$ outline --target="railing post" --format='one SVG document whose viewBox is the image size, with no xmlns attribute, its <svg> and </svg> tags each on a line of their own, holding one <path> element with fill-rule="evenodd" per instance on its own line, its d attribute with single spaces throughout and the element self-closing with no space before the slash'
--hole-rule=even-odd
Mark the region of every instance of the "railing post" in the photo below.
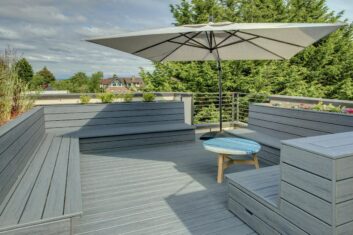
<svg viewBox="0 0 353 235">
<path fill-rule="evenodd" d="M 240 96 L 238 92 L 236 94 L 237 98 L 236 99 L 236 108 L 237 106 L 236 115 L 236 120 L 238 124 L 240 121 L 240 110 L 239 105 L 240 107 L 240 100 L 239 102 Z"/>
<path fill-rule="evenodd" d="M 235 94 L 236 93 L 232 92 L 232 121 L 231 119 L 232 123 L 231 125 L 234 127 L 235 117 Z"/>
</svg>

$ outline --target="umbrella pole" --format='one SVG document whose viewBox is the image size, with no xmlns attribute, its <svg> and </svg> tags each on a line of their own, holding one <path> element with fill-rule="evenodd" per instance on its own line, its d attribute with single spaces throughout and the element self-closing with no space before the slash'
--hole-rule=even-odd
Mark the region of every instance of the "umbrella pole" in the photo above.
<svg viewBox="0 0 353 235">
<path fill-rule="evenodd" d="M 221 61 L 218 57 L 217 61 L 218 75 L 219 97 L 219 124 L 220 132 L 222 132 L 222 126 L 223 122 L 222 115 L 222 70 Z"/>
</svg>

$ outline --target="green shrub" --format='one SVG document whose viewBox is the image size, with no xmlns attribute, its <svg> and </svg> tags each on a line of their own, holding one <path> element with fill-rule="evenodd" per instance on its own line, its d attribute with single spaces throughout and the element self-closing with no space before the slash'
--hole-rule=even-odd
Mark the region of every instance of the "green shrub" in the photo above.
<svg viewBox="0 0 353 235">
<path fill-rule="evenodd" d="M 123 95 L 123 98 L 125 102 L 132 102 L 134 95 L 130 93 L 127 93 Z"/>
<path fill-rule="evenodd" d="M 150 93 L 144 93 L 143 96 L 143 101 L 146 102 L 152 102 L 154 101 L 156 96 L 154 95 L 156 94 Z"/>
<path fill-rule="evenodd" d="M 4 53 L 0 55 L 0 125 L 6 122 L 20 114 L 32 108 L 36 97 L 32 93 L 31 95 L 29 91 L 27 82 L 22 80 L 19 76 L 16 67 L 17 59 L 16 52 L 10 49 L 6 49 Z"/>
<path fill-rule="evenodd" d="M 323 104 L 323 102 L 319 102 L 319 103 L 313 106 L 312 109 L 313 110 L 319 111 L 334 112 L 342 112 L 344 108 L 343 108 L 340 106 L 335 106 L 332 104 L 331 103 L 327 105 Z"/>
<path fill-rule="evenodd" d="M 90 101 L 91 97 L 86 95 L 81 95 L 80 98 L 80 103 L 83 104 L 88 104 Z"/>
<path fill-rule="evenodd" d="M 106 92 L 108 93 L 102 93 L 98 95 L 98 97 L 101 101 L 103 103 L 112 103 L 115 97 L 116 96 L 112 93 L 110 93 Z"/>
</svg>

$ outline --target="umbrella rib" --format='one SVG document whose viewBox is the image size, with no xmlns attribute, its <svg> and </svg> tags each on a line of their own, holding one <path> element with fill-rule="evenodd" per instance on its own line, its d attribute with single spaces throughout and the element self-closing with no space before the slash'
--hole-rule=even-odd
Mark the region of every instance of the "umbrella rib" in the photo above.
<svg viewBox="0 0 353 235">
<path fill-rule="evenodd" d="M 278 58 L 285 60 L 285 58 L 281 56 L 276 53 L 269 50 L 253 42 L 248 40 L 247 42 L 267 52 L 276 56 L 276 57 L 280 57 Z M 244 39 L 238 35 L 233 35 L 236 37 L 240 38 L 242 40 L 246 40 Z"/>
<path fill-rule="evenodd" d="M 184 36 L 185 35 L 180 34 L 180 35 L 173 37 L 169 39 L 167 39 L 163 41 L 159 42 L 149 46 L 136 51 L 131 54 L 136 54 L 149 49 L 160 45 L 167 42 L 171 40 L 177 39 Z M 188 34 L 190 33 L 185 33 Z"/>
<path fill-rule="evenodd" d="M 197 33 L 190 38 L 188 39 L 183 43 L 173 50 L 168 54 L 159 61 L 161 62 L 171 55 L 180 48 L 185 45 L 193 38 L 194 38 L 200 34 L 202 32 L 199 32 Z"/>
<path fill-rule="evenodd" d="M 254 37 L 252 38 L 246 39 L 242 39 L 239 41 L 234 42 L 230 43 L 217 47 L 218 49 L 221 48 L 237 44 L 250 41 L 256 39 L 260 37 Z M 233 34 L 230 35 L 235 37 L 239 38 L 241 38 Z M 228 31 L 227 33 L 229 33 Z"/>
<path fill-rule="evenodd" d="M 241 33 L 253 36 L 255 36 L 265 39 L 281 43 L 289 45 L 298 47 L 303 48 L 304 48 L 306 47 L 298 44 L 297 44 L 284 41 L 268 37 L 255 34 L 241 31 L 238 31 Z"/>
<path fill-rule="evenodd" d="M 193 42 L 194 42 L 202 47 L 202 48 L 207 49 L 208 49 L 207 46 L 206 46 L 203 44 L 193 39 L 195 37 L 191 37 L 191 38 L 187 35 L 183 34 L 183 36 L 189 39 Z"/>
<path fill-rule="evenodd" d="M 234 36 L 234 34 L 235 34 L 239 31 L 238 30 L 234 31 L 233 33 L 231 33 L 227 31 L 223 31 L 225 32 L 229 34 L 229 35 L 215 46 L 217 48 L 219 48 L 220 45 L 227 41 L 230 37 Z"/>
<path fill-rule="evenodd" d="M 184 45 L 197 48 L 203 49 L 207 49 L 209 48 L 199 46 L 199 45 L 191 43 L 190 42 L 185 44 L 180 42 L 170 41 L 167 42 L 178 44 L 180 45 Z"/>
</svg>

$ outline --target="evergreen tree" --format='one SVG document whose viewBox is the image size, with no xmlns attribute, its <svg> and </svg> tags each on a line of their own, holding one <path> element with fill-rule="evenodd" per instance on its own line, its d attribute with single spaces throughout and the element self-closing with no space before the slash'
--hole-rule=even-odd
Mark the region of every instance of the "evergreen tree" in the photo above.
<svg viewBox="0 0 353 235">
<path fill-rule="evenodd" d="M 332 34 L 328 37 L 309 47 L 288 61 L 222 61 L 224 91 L 253 92 L 262 93 L 348 99 L 353 99 L 352 94 L 346 87 L 352 87 L 353 81 L 353 43 L 352 39 L 353 33 L 353 26 L 349 25 Z M 171 11 L 176 21 L 175 25 L 207 23 L 211 14 L 215 22 L 228 21 L 240 23 L 245 22 L 336 22 L 342 18 L 342 12 L 336 14 L 327 7 L 325 0 L 209 0 L 181 0 L 179 4 L 171 5 Z M 141 75 L 144 80 L 147 90 L 206 92 L 217 92 L 217 75 L 216 62 L 209 62 L 155 63 L 156 69 L 151 73 L 141 70 Z"/>
<path fill-rule="evenodd" d="M 37 72 L 39 73 L 37 74 L 41 75 L 44 79 L 44 85 L 46 85 L 46 86 L 52 82 L 56 81 L 55 80 L 55 78 L 52 72 L 48 70 L 46 66 L 41 70 Z"/>
<path fill-rule="evenodd" d="M 16 64 L 16 68 L 19 78 L 24 81 L 28 83 L 29 82 L 30 82 L 33 77 L 33 70 L 31 65 L 25 58 L 21 58 Z"/>
</svg>

